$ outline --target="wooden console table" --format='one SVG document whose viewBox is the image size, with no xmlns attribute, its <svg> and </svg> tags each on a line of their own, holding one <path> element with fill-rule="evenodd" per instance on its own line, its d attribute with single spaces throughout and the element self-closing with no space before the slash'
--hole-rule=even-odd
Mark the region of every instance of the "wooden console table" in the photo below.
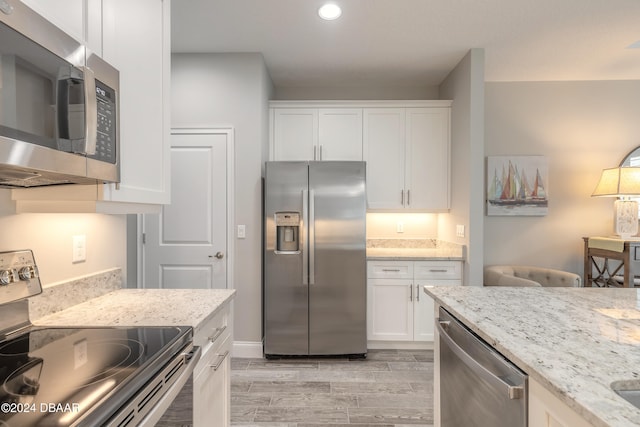
<svg viewBox="0 0 640 427">
<path fill-rule="evenodd" d="M 584 237 L 584 287 L 634 287 L 634 278 L 640 274 L 640 239 L 619 241 L 621 250 L 592 247 L 598 245 L 593 242 L 589 245 L 589 237 Z M 622 284 L 615 276 L 623 278 Z M 614 263 L 610 263 L 613 259 Z"/>
</svg>

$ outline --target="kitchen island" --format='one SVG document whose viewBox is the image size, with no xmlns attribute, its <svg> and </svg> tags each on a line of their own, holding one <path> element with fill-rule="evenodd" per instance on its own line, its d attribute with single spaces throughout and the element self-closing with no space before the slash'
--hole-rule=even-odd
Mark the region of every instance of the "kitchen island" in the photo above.
<svg viewBox="0 0 640 427">
<path fill-rule="evenodd" d="M 576 425 L 611 426 L 619 427 L 640 425 L 640 410 L 616 394 L 611 387 L 612 382 L 623 381 L 640 386 L 640 292 L 634 289 L 541 288 L 495 287 L 424 287 L 425 292 L 474 332 L 529 375 L 529 426 L 556 425 L 571 427 Z M 436 396 L 438 393 L 438 373 L 436 372 Z M 436 406 L 436 426 L 439 425 Z"/>
</svg>

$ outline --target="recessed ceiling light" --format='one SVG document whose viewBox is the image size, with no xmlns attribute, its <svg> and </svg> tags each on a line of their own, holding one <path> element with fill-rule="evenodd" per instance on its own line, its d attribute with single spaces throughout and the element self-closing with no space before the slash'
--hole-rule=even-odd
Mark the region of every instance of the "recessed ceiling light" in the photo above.
<svg viewBox="0 0 640 427">
<path fill-rule="evenodd" d="M 318 13 L 321 18 L 325 20 L 334 20 L 340 17 L 342 12 L 341 8 L 337 4 L 333 3 L 326 3 L 318 9 Z"/>
</svg>

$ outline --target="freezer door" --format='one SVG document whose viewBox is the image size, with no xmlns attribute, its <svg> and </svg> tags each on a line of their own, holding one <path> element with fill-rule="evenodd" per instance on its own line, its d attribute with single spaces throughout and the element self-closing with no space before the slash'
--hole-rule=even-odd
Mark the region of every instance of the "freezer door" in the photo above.
<svg viewBox="0 0 640 427">
<path fill-rule="evenodd" d="M 354 354 L 366 354 L 366 221 L 365 162 L 325 162 L 310 162 L 309 171 L 309 338 L 309 353 L 313 355 Z"/>
<path fill-rule="evenodd" d="M 306 268 L 307 262 L 306 244 L 307 240 L 305 213 L 307 202 L 303 203 L 303 195 L 308 202 L 308 167 L 306 162 L 266 162 L 264 195 L 265 207 L 264 238 L 265 242 L 264 255 L 264 287 L 263 291 L 264 305 L 264 354 L 269 355 L 308 355 L 308 292 Z M 300 223 L 299 235 L 300 245 L 300 252 L 281 252 L 276 249 L 277 234 L 275 217 L 277 212 L 299 213 Z"/>
</svg>

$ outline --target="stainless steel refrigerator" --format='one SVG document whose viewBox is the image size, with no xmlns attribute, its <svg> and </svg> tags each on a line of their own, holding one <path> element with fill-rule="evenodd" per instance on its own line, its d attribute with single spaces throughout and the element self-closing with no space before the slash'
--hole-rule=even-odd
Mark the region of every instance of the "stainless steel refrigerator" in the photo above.
<svg viewBox="0 0 640 427">
<path fill-rule="evenodd" d="M 322 161 L 318 162 L 267 162 L 265 171 L 264 208 L 264 267 L 263 302 L 264 356 L 297 355 L 366 355 L 366 205 L 365 162 Z"/>
</svg>

